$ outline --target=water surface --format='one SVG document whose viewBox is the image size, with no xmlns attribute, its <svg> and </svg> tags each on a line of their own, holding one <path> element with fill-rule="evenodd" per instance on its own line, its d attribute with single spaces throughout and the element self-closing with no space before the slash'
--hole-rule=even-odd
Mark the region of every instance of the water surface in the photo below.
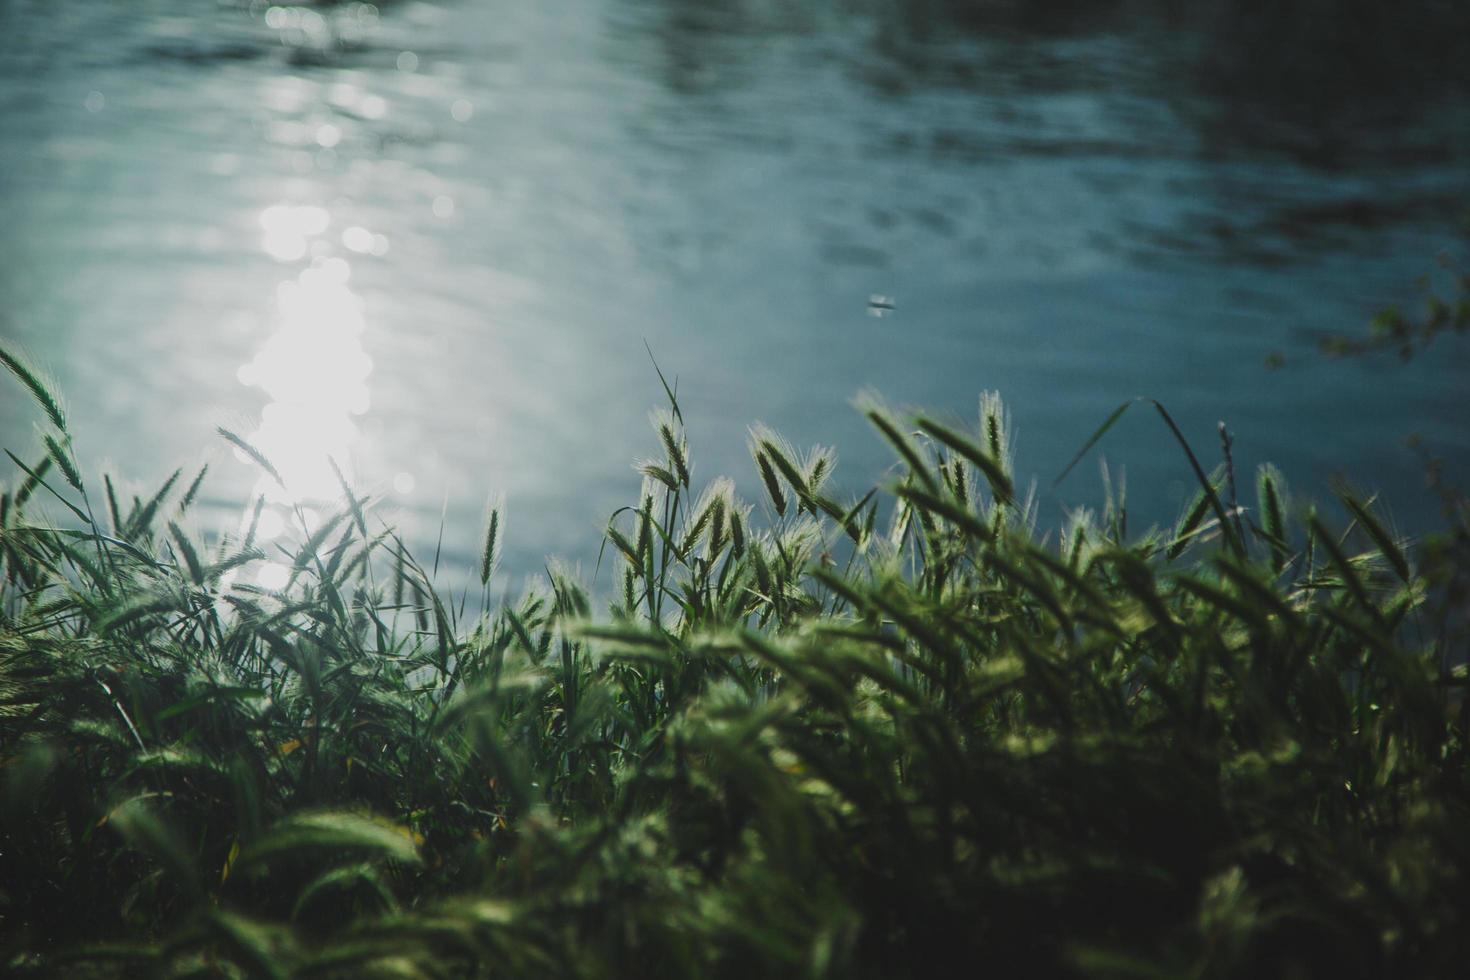
<svg viewBox="0 0 1470 980">
<path fill-rule="evenodd" d="M 1443 251 L 1462 256 L 1470 175 L 1470 16 L 1460 4 L 1256 3 L 944 3 L 939 0 L 704 4 L 686 0 L 473 0 L 296 7 L 154 0 L 7 0 L 0 10 L 0 333 L 47 361 L 67 394 L 84 461 L 154 485 L 176 466 L 213 462 L 206 520 L 228 527 L 259 478 L 212 433 L 222 423 L 258 443 L 305 498 L 334 493 L 328 454 L 375 492 L 422 552 L 433 550 L 442 519 L 449 560 L 472 562 L 485 495 L 509 497 L 508 566 L 533 572 L 549 552 L 591 564 L 605 518 L 637 492 L 631 460 L 656 451 L 643 416 L 663 396 L 644 344 L 679 386 L 701 479 L 729 471 L 754 500 L 744 427 L 761 419 L 801 442 L 836 442 L 847 487 L 880 479 L 891 458 L 848 406 L 861 388 L 972 420 L 980 390 L 1002 390 L 1017 421 L 1020 472 L 1042 477 L 1042 522 L 1099 495 L 1093 463 L 1051 492 L 1050 479 L 1120 400 L 1142 394 L 1165 402 L 1204 457 L 1216 456 L 1216 421 L 1231 425 L 1241 467 L 1272 458 L 1306 491 L 1322 495 L 1336 473 L 1385 492 L 1405 527 L 1425 527 L 1433 514 L 1407 434 L 1463 465 L 1470 438 L 1463 416 L 1470 355 L 1448 342 L 1415 361 L 1325 361 L 1314 350 L 1323 331 L 1357 331 L 1380 306 L 1416 303 L 1415 283 Z M 1156 419 L 1139 412 L 1103 444 L 1140 520 L 1168 520 L 1189 489 L 1189 469 Z M 0 390 L 3 444 L 30 449 L 34 412 L 13 385 Z M 873 294 L 894 299 L 890 315 L 871 316 Z"/>
</svg>

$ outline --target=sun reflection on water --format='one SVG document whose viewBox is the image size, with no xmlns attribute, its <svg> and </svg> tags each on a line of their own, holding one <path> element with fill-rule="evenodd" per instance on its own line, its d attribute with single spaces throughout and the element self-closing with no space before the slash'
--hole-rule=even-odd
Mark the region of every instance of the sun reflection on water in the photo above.
<svg viewBox="0 0 1470 980">
<path fill-rule="evenodd" d="M 268 254 L 280 261 L 288 262 L 297 260 L 305 256 L 310 239 L 323 233 L 329 224 L 329 214 L 325 209 L 315 206 L 293 206 L 281 204 L 266 208 L 260 215 L 260 224 L 263 230 L 262 247 Z"/>
<path fill-rule="evenodd" d="M 369 411 L 368 379 L 373 366 L 361 342 L 365 326 L 361 300 L 349 287 L 352 266 L 340 256 L 319 256 L 294 278 L 279 283 L 276 293 L 277 327 L 252 360 L 238 369 L 240 383 L 261 389 L 269 399 L 249 440 L 280 472 L 286 489 L 262 478 L 256 489 L 273 504 L 291 505 L 310 500 L 329 500 L 341 494 L 333 461 L 351 481 L 352 461 L 359 434 L 353 419 Z M 330 226 L 330 214 L 321 207 L 278 204 L 261 213 L 264 249 L 281 262 L 302 259 Z"/>
</svg>

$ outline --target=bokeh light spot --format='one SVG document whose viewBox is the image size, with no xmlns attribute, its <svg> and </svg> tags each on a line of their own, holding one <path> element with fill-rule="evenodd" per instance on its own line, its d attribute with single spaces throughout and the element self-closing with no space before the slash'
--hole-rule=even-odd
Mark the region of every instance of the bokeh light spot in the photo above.
<svg viewBox="0 0 1470 980">
<path fill-rule="evenodd" d="M 345 229 L 342 234 L 342 245 L 352 251 L 363 255 L 372 251 L 374 236 L 369 230 L 360 226 L 352 226 Z"/>
<path fill-rule="evenodd" d="M 267 562 L 260 569 L 256 577 L 257 584 L 262 588 L 278 592 L 286 586 L 290 578 L 290 570 L 285 566 L 275 562 Z"/>
<path fill-rule="evenodd" d="M 383 118 L 387 111 L 388 105 L 385 99 L 376 95 L 368 95 L 363 97 L 358 105 L 358 111 L 365 118 L 374 120 Z"/>
</svg>

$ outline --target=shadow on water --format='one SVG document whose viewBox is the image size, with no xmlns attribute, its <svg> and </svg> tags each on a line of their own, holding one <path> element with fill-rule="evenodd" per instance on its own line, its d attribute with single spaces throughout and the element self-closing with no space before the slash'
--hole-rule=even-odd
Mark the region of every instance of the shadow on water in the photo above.
<svg viewBox="0 0 1470 980">
<path fill-rule="evenodd" d="M 786 38 L 820 38 L 805 47 L 884 98 L 905 103 L 921 92 L 950 90 L 969 97 L 972 115 L 958 122 L 915 119 L 913 126 L 875 133 L 872 149 L 930 165 L 974 165 L 1022 159 L 1111 164 L 1189 162 L 1194 172 L 1176 179 L 1197 203 L 1168 222 L 1124 222 L 1138 238 L 1118 250 L 1150 262 L 1163 254 L 1263 266 L 1288 265 L 1315 249 L 1350 247 L 1357 232 L 1455 221 L 1465 212 L 1470 132 L 1470 5 L 1433 0 L 1388 6 L 1363 0 L 1275 3 L 1253 0 L 1201 0 L 1182 4 L 1151 0 L 989 0 L 852 0 L 844 2 L 700 4 L 681 0 L 659 0 L 663 84 L 682 98 L 705 100 L 712 111 L 760 72 L 759 62 Z M 1112 119 L 1102 127 L 1054 125 L 1040 104 L 1070 97 L 1095 99 Z M 871 248 L 836 249 L 859 266 L 877 264 Z M 1127 177 L 1094 172 L 1086 177 L 1102 192 Z M 1298 180 L 1282 182 L 1278 166 L 1296 168 Z"/>
</svg>

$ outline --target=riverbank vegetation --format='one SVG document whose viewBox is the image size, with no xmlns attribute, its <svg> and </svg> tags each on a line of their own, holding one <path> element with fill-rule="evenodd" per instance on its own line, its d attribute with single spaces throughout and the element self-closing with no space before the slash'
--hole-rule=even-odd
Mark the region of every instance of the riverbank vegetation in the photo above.
<svg viewBox="0 0 1470 980">
<path fill-rule="evenodd" d="M 477 587 L 450 591 L 345 482 L 338 509 L 267 545 L 249 519 L 237 534 L 204 538 L 188 528 L 201 481 L 176 473 L 155 495 L 128 500 L 79 471 L 61 402 L 38 373 L 8 354 L 5 363 L 37 399 L 46 455 L 20 459 L 0 504 L 0 954 L 12 975 L 365 977 L 612 976 L 1424 976 L 1457 974 L 1470 953 L 1470 806 L 1464 702 L 1466 532 L 1463 505 L 1428 546 L 1400 541 L 1374 502 L 1346 493 L 1338 522 L 1294 504 L 1280 472 L 1207 471 L 1159 405 L 1163 446 L 1198 476 L 1198 492 L 1172 527 L 1139 532 L 1115 499 L 1045 532 L 1011 469 L 1010 423 L 996 398 L 967 426 L 861 404 L 898 462 L 885 485 L 855 500 L 827 494 L 836 456 L 753 428 L 749 447 L 762 498 L 745 502 L 726 479 L 698 485 L 676 400 L 657 415 L 641 493 L 610 520 L 603 569 L 616 568 L 616 596 L 603 608 L 554 565 L 542 587 L 500 604 L 496 555 L 506 530 L 501 508 L 489 511 Z M 281 569 L 272 589 L 257 583 L 264 563 Z"/>
</svg>

